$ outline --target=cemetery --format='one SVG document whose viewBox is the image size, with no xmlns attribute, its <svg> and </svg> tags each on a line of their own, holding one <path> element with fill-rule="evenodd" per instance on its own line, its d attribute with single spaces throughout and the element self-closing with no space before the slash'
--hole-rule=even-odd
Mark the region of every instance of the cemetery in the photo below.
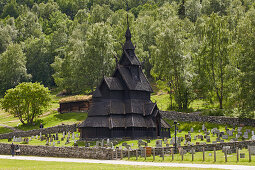
<svg viewBox="0 0 255 170">
<path fill-rule="evenodd" d="M 185 114 L 174 111 L 161 111 L 156 102 L 152 101 L 151 97 L 153 90 L 142 69 L 142 65 L 135 53 L 135 47 L 132 43 L 129 27 L 128 16 L 127 17 L 127 28 L 125 36 L 126 40 L 122 48 L 122 54 L 119 60 L 116 60 L 116 66 L 111 76 L 107 77 L 104 75 L 94 92 L 87 96 L 75 96 L 59 99 L 59 107 L 55 112 L 60 115 L 68 115 L 68 113 L 78 113 L 82 112 L 82 120 L 76 120 L 74 124 L 64 124 L 51 127 L 29 130 L 25 131 L 21 130 L 0 134 L 0 154 L 9 155 L 12 144 L 20 146 L 20 155 L 26 155 L 52 157 L 61 157 L 112 160 L 167 162 L 224 163 L 255 165 L 255 120 L 246 118 L 245 119 L 222 117 L 205 116 L 198 113 Z M 57 115 L 55 118 L 62 117 Z"/>
</svg>

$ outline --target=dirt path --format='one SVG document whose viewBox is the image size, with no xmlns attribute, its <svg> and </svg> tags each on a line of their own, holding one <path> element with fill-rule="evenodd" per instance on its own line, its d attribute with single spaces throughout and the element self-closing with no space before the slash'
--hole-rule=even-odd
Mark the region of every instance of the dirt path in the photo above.
<svg viewBox="0 0 255 170">
<path fill-rule="evenodd" d="M 87 163 L 105 164 L 130 165 L 135 165 L 146 166 L 165 167 L 178 167 L 197 168 L 204 168 L 202 169 L 209 168 L 225 169 L 242 170 L 254 170 L 255 168 L 255 166 L 232 165 L 208 164 L 192 164 L 172 163 L 164 163 L 144 162 L 125 161 L 121 160 L 99 160 L 87 159 L 67 158 L 62 158 L 44 157 L 24 156 L 16 156 L 12 157 L 9 155 L 0 155 L 0 159 L 6 159 L 25 160 L 44 161 L 64 162 L 68 162 Z"/>
</svg>

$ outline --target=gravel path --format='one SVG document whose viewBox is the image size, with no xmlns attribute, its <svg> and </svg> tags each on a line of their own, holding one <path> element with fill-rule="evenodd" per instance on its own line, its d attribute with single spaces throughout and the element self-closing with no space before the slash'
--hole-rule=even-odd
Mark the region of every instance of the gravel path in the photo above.
<svg viewBox="0 0 255 170">
<path fill-rule="evenodd" d="M 7 159 L 22 160 L 26 160 L 45 161 L 66 162 L 86 163 L 95 163 L 99 164 L 100 163 L 106 164 L 110 164 L 133 165 L 149 166 L 162 167 L 178 167 L 197 168 L 204 168 L 202 169 L 209 168 L 227 169 L 240 170 L 254 170 L 255 168 L 255 166 L 251 166 L 233 165 L 225 165 L 205 164 L 191 164 L 171 163 L 164 163 L 144 162 L 125 161 L 119 160 L 99 160 L 87 159 L 67 158 L 62 158 L 44 157 L 24 156 L 16 156 L 12 157 L 9 155 L 0 155 L 0 159 Z"/>
</svg>

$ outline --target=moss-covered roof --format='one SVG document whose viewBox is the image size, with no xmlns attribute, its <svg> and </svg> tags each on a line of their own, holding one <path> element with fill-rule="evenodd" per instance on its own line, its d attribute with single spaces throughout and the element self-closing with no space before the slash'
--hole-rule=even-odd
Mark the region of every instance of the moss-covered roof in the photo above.
<svg viewBox="0 0 255 170">
<path fill-rule="evenodd" d="M 77 95 L 75 96 L 71 96 L 63 98 L 59 100 L 59 103 L 64 103 L 75 102 L 84 101 L 88 101 L 92 99 L 92 95 Z"/>
</svg>

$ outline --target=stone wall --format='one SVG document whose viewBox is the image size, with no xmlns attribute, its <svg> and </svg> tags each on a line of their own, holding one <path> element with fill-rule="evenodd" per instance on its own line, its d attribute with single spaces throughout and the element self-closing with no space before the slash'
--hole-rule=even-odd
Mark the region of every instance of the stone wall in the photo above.
<svg viewBox="0 0 255 170">
<path fill-rule="evenodd" d="M 20 150 L 20 155 L 40 156 L 53 157 L 77 158 L 96 159 L 102 159 L 106 160 L 108 159 L 112 159 L 112 151 L 111 149 L 103 148 L 99 148 L 79 147 L 63 147 L 43 146 L 37 146 L 25 145 L 19 144 Z M 5 155 L 11 155 L 11 144 L 0 143 L 0 154 Z"/>
<path fill-rule="evenodd" d="M 243 124 L 245 126 L 251 126 L 255 127 L 255 119 L 250 119 L 244 118 L 246 119 L 235 118 L 219 116 L 205 116 L 200 114 L 199 112 L 195 113 L 184 113 L 173 111 L 160 111 L 162 117 L 170 120 L 174 120 L 188 122 L 206 122 L 210 123 L 223 124 L 234 125 L 238 126 L 241 124 Z"/>
<path fill-rule="evenodd" d="M 61 125 L 47 128 L 31 130 L 27 131 L 12 132 L 10 133 L 0 134 L 0 139 L 6 139 L 16 137 L 24 137 L 35 136 L 40 134 L 40 131 L 43 134 L 48 134 L 59 133 L 65 131 L 75 132 L 77 129 L 76 123 L 72 125 Z"/>
</svg>

